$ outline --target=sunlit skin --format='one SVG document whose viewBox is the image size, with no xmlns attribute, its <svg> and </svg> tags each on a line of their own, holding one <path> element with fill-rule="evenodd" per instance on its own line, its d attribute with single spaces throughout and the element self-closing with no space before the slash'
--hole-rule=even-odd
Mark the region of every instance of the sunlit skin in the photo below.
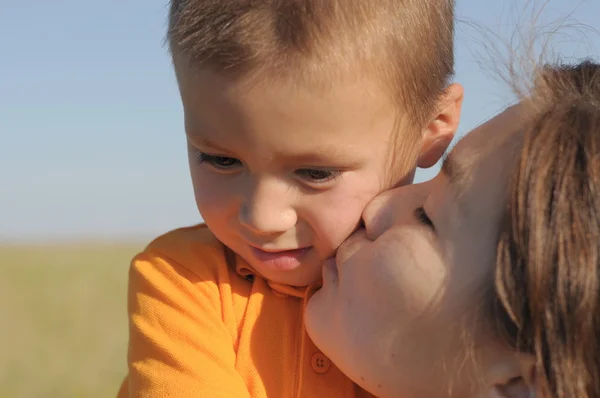
<svg viewBox="0 0 600 398">
<path fill-rule="evenodd" d="M 341 242 L 356 229 L 365 205 L 382 190 L 411 182 L 417 165 L 436 163 L 452 138 L 459 118 L 463 90 L 458 84 L 451 87 L 440 111 L 422 131 L 396 131 L 398 112 L 397 105 L 375 80 L 350 78 L 321 87 L 305 87 L 293 81 L 255 82 L 228 79 L 208 71 L 190 69 L 175 62 L 184 110 L 191 175 L 198 208 L 205 222 L 218 239 L 246 260 L 257 273 L 269 280 L 294 286 L 306 286 L 320 281 L 323 261 L 332 255 Z M 390 146 L 396 133 L 407 155 L 394 161 L 394 179 L 390 178 Z"/>
<path fill-rule="evenodd" d="M 531 357 L 517 355 L 502 343 L 478 305 L 483 301 L 482 294 L 492 281 L 498 225 L 502 212 L 509 172 L 519 143 L 518 126 L 518 107 L 513 107 L 474 131 L 461 140 L 446 159 L 439 175 L 429 182 L 398 188 L 381 194 L 368 205 L 363 214 L 364 226 L 341 245 L 335 258 L 329 259 L 323 271 L 323 286 L 309 302 L 306 315 L 307 330 L 315 343 L 347 376 L 378 397 L 428 398 L 453 397 L 527 397 L 530 392 L 526 376 Z"/>
</svg>

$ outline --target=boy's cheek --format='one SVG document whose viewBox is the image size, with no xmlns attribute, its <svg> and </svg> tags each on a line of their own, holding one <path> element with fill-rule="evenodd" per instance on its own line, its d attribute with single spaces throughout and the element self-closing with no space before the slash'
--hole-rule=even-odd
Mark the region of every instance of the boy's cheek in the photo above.
<svg viewBox="0 0 600 398">
<path fill-rule="evenodd" d="M 344 196 L 333 196 L 324 201 L 318 213 L 314 215 L 314 219 L 313 230 L 318 230 L 318 235 L 317 239 L 321 241 L 321 246 L 327 249 L 329 255 L 332 255 L 340 244 L 357 229 L 361 221 L 362 214 L 365 207 L 378 192 L 374 189 L 372 194 L 365 195 L 353 198 L 348 195 Z"/>
<path fill-rule="evenodd" d="M 211 184 L 206 181 L 202 181 L 202 183 L 194 182 L 193 186 L 195 199 L 197 207 L 205 221 L 208 221 L 216 217 L 224 218 L 234 210 L 230 209 L 234 206 L 233 202 L 235 199 L 235 193 L 229 192 L 227 188 L 217 184 Z"/>
</svg>

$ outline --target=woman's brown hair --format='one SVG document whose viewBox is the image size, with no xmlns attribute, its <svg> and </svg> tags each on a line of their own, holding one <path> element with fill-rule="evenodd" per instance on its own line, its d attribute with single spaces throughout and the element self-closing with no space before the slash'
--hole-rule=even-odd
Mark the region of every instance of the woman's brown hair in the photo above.
<svg viewBox="0 0 600 398">
<path fill-rule="evenodd" d="M 571 398 L 600 397 L 600 64 L 589 61 L 570 66 L 554 65 L 541 68 L 537 74 L 532 96 L 523 102 L 526 116 L 522 148 L 511 181 L 498 245 L 495 284 L 502 333 L 513 347 L 520 351 L 533 354 L 536 360 L 536 383 L 544 397 Z"/>
</svg>

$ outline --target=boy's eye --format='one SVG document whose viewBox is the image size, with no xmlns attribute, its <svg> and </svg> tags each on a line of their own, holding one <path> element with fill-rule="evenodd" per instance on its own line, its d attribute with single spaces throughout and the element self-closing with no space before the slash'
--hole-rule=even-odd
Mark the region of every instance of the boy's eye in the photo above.
<svg viewBox="0 0 600 398">
<path fill-rule="evenodd" d="M 419 207 L 415 210 L 414 214 L 415 218 L 422 224 L 430 228 L 434 229 L 434 226 L 431 220 L 425 211 L 424 207 Z"/>
<path fill-rule="evenodd" d="M 299 169 L 294 172 L 302 178 L 310 182 L 316 183 L 320 183 L 330 181 L 336 178 L 340 175 L 340 171 L 335 170 L 323 169 Z"/>
<path fill-rule="evenodd" d="M 199 164 L 206 163 L 215 168 L 223 170 L 228 170 L 238 167 L 242 164 L 238 159 L 224 156 L 212 155 L 205 153 L 201 152 L 197 158 Z"/>
</svg>

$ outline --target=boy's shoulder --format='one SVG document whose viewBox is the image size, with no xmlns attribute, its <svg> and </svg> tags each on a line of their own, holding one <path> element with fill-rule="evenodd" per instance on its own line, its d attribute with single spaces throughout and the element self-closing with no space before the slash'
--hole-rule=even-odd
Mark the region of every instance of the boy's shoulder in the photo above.
<svg viewBox="0 0 600 398">
<path fill-rule="evenodd" d="M 212 233 L 204 223 L 192 226 L 176 229 L 168 232 L 158 237 L 149 243 L 146 247 L 136 258 L 150 260 L 155 262 L 168 263 L 170 267 L 177 268 L 184 268 L 195 274 L 215 273 L 219 273 L 227 269 L 225 254 L 226 248 Z"/>
<path fill-rule="evenodd" d="M 209 249 L 214 248 L 222 249 L 224 246 L 214 235 L 204 223 L 176 229 L 168 232 L 154 239 L 146 246 L 145 251 L 152 250 L 168 250 L 190 248 L 198 249 L 203 248 Z"/>
</svg>

